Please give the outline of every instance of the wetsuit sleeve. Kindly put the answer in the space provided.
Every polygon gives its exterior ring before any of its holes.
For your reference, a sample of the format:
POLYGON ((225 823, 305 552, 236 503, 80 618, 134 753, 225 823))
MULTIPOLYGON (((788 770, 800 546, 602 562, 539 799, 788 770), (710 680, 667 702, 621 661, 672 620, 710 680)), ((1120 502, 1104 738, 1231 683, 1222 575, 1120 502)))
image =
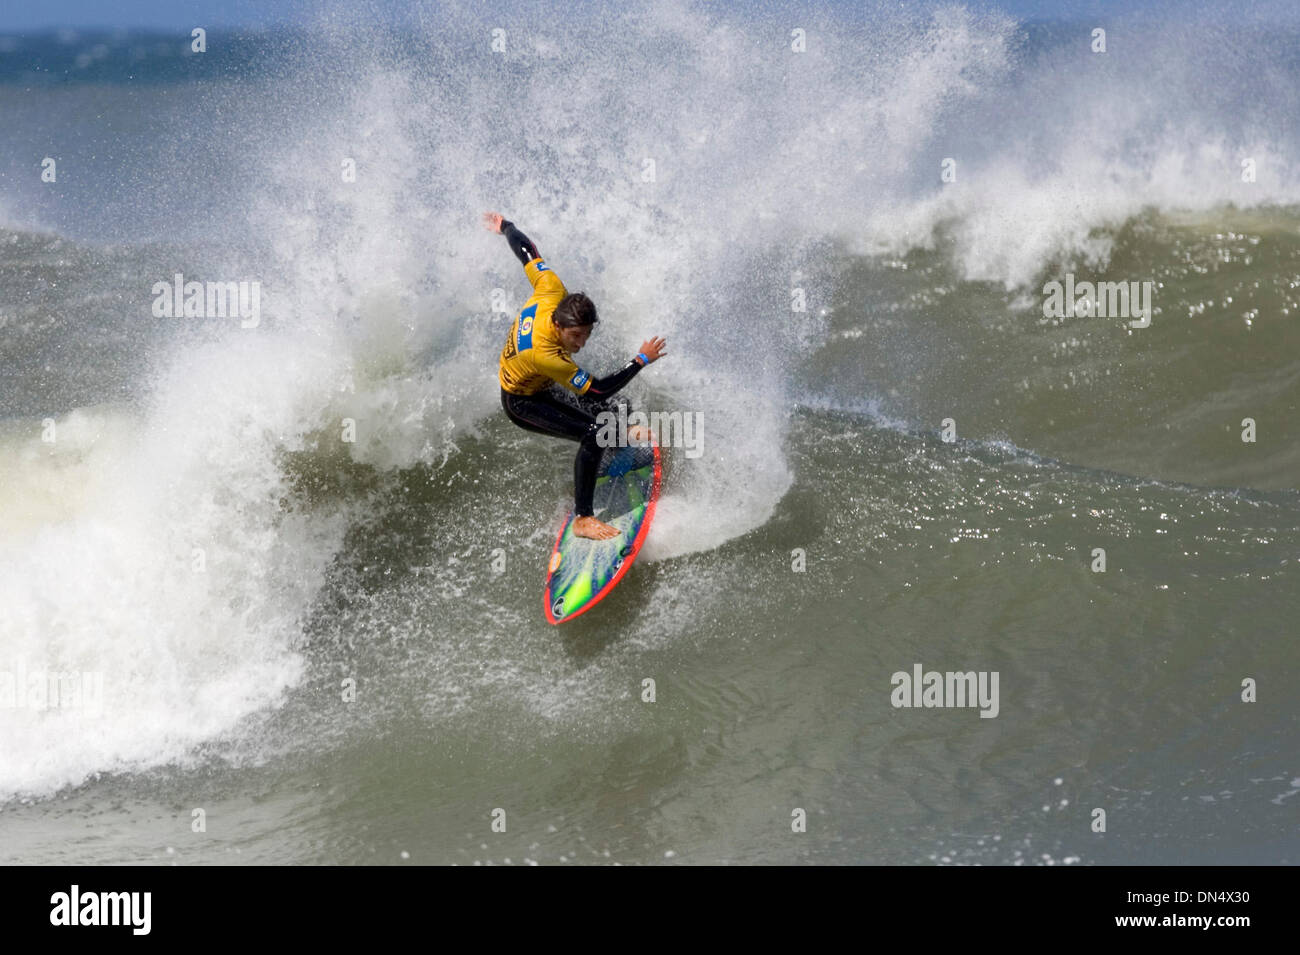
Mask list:
POLYGON ((607 397, 616 393, 635 377, 643 366, 634 359, 622 369, 610 375, 591 381, 589 390, 591 394, 607 397))
POLYGON ((501 231, 506 238, 512 250, 525 266, 534 259, 540 258, 540 254, 535 245, 527 236, 517 229, 513 223, 503 219, 501 231))
POLYGON ((512 250, 524 265, 526 275, 535 292, 553 297, 557 303, 567 292, 559 278, 550 269, 531 240, 516 228, 512 222, 503 219, 502 233, 506 238, 512 250))

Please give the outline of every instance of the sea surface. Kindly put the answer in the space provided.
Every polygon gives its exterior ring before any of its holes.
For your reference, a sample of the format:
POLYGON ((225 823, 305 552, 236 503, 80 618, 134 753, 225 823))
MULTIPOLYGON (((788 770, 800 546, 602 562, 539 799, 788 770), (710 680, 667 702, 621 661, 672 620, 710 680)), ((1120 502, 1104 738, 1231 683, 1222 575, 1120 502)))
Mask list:
POLYGON ((1286 4, 1025 21, 982 5, 727 5, 658 1, 639 9, 421 4, 419 23, 375 28, 372 4, 349 5, 300 30, 209 31, 201 54, 186 34, 70 30, 0 39, 0 864, 1296 864, 1300 837, 1300 17, 1286 4), (664 493, 645 549, 613 595, 559 629, 542 612, 544 564, 571 497, 572 445, 520 431, 500 413, 495 359, 528 284, 506 244, 479 224, 488 209, 516 221, 571 290, 586 289, 602 315, 582 364, 605 375, 654 333, 667 336, 669 353, 628 388, 636 408, 700 414, 702 444, 667 448, 664 493), (895 674, 922 671, 997 673, 998 707, 896 707, 895 674), (253 317, 158 317, 156 283, 257 282, 260 308, 253 317), (1150 315, 1045 315, 1046 286, 1067 280, 1150 283, 1150 315), (55 702, 30 687, 64 673, 55 702))

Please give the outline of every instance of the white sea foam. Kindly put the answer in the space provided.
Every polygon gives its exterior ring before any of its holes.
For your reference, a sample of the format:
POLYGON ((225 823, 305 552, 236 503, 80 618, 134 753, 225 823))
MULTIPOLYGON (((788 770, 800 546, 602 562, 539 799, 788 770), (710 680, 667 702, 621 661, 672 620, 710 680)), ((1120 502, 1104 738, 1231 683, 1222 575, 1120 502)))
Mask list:
POLYGON ((0 560, 0 670, 97 672, 103 679, 102 711, 6 709, 0 712, 0 794, 41 792, 80 782, 91 772, 141 767, 183 758, 196 744, 228 730, 244 715, 275 702, 299 679, 303 665, 297 646, 298 625, 343 528, 337 521, 282 510, 288 490, 276 456, 311 427, 324 400, 317 384, 319 367, 298 346, 278 348, 263 340, 258 347, 223 346, 180 358, 158 384, 159 399, 144 419, 109 408, 77 410, 54 421, 53 443, 44 442, 39 425, 7 428, 3 443, 11 482, 22 495, 4 510, 0 560))

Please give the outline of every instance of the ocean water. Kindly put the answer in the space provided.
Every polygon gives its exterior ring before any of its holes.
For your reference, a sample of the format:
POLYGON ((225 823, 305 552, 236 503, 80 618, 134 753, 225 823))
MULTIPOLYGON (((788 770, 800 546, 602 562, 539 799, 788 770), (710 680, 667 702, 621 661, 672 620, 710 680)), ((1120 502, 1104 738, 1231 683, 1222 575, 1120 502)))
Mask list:
POLYGON ((188 36, 86 30, 0 37, 0 629, 0 863, 679 864, 724 863, 1067 864, 1295 863, 1299 859, 1300 499, 1300 22, 1285 4, 1025 22, 982 5, 727 6, 657 1, 637 11, 429 4, 398 28, 366 4, 343 6, 300 31, 210 32, 208 53, 188 53, 188 36), (628 389, 637 407, 701 414, 701 453, 667 448, 664 494, 645 551, 602 606, 557 629, 541 613, 545 559, 569 501, 573 447, 515 429, 498 408, 495 356, 528 287, 506 245, 477 221, 490 208, 519 223, 571 289, 586 289, 603 315, 583 365, 606 374, 651 333, 668 337, 670 353, 628 389), (894 673, 923 670, 998 673, 998 709, 895 707, 894 673), (155 284, 185 280, 259 283, 258 319, 155 317, 155 284), (1150 283, 1151 316, 1044 315, 1045 285, 1074 280, 1150 283), (17 688, 49 672, 67 674, 57 707, 17 688))

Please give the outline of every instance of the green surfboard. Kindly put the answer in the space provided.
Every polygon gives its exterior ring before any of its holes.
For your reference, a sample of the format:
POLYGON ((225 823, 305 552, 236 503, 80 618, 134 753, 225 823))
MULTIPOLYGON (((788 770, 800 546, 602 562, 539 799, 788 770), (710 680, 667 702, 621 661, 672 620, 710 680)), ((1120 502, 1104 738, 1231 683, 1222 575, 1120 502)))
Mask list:
POLYGON ((557 537, 548 565, 544 601, 545 613, 550 624, 559 624, 573 619, 589 610, 607 596, 630 567, 643 544, 652 521, 660 489, 661 475, 660 450, 656 443, 645 446, 626 446, 606 452, 600 467, 593 500, 594 517, 620 530, 619 536, 600 541, 575 537, 572 532, 574 513, 570 512, 557 537))

